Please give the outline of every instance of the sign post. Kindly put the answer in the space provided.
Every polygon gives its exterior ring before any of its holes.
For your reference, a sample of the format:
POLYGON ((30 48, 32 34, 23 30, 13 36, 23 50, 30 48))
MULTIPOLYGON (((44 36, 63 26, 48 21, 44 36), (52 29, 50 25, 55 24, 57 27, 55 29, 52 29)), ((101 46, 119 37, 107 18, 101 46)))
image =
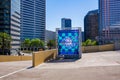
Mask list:
POLYGON ((70 29, 72 28, 68 29, 70 28, 60 29, 57 28, 56 30, 57 36, 56 35, 57 41, 57 45, 58 53, 58 57, 61 57, 69 59, 76 59, 81 58, 81 42, 82 38, 81 33, 81 28, 74 28, 70 29))

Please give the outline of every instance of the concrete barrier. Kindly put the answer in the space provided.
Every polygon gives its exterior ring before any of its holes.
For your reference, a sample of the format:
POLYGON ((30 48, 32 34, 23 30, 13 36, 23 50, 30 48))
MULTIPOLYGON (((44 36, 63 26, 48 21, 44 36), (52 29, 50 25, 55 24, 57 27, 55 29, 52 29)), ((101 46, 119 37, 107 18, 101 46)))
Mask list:
POLYGON ((0 62, 6 62, 17 61, 21 61, 32 60, 32 56, 8 56, 0 55, 0 62))
POLYGON ((110 44, 108 45, 103 45, 99 46, 99 51, 113 51, 114 49, 114 44, 110 44))
POLYGON ((94 52, 107 51, 113 51, 114 49, 114 44, 107 44, 109 45, 105 45, 93 46, 83 46, 82 48, 82 52, 85 53, 94 52))
MULTIPOLYGON (((51 59, 55 59, 57 55, 57 50, 56 49, 52 50, 40 51, 33 53, 33 67, 34 67, 46 61, 51 59)), ((110 44, 108 45, 93 46, 86 46, 82 47, 82 52, 85 53, 93 52, 106 51, 110 51, 114 50, 114 44, 110 44)))
POLYGON ((51 59, 55 59, 57 54, 57 50, 55 49, 53 50, 51 50, 41 51, 33 53, 33 67, 34 67, 46 61, 51 59))

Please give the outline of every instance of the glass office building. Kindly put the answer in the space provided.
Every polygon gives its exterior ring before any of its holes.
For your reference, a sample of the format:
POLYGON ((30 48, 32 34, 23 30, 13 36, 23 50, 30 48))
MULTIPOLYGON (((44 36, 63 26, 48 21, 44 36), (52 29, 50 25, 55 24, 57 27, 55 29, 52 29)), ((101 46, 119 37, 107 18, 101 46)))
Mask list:
POLYGON ((101 39, 103 39, 104 41, 104 39, 109 41, 113 41, 120 40, 120 35, 119 31, 120 27, 120 0, 99 0, 99 10, 100 16, 99 14, 100 21, 99 19, 100 22, 99 23, 100 27, 99 25, 100 36, 102 36, 101 39))
POLYGON ((62 18, 61 21, 61 28, 71 28, 72 26, 71 19, 67 18, 62 18))
POLYGON ((99 34, 98 29, 98 22, 99 24, 98 18, 98 14, 99 16, 98 10, 91 10, 93 11, 89 11, 85 17, 84 20, 84 34, 85 42, 87 39, 96 40, 97 36, 98 38, 98 32, 99 34))
POLYGON ((13 49, 17 49, 20 48, 20 0, 0 0, 0 32, 4 32, 9 34, 11 36, 12 40, 10 44, 11 44, 11 48, 13 49))
POLYGON ((21 0, 21 41, 25 40, 27 38, 31 39, 38 38, 42 40, 45 40, 45 23, 46 21, 45 22, 46 15, 45 17, 46 13, 46 1, 44 0, 21 0))

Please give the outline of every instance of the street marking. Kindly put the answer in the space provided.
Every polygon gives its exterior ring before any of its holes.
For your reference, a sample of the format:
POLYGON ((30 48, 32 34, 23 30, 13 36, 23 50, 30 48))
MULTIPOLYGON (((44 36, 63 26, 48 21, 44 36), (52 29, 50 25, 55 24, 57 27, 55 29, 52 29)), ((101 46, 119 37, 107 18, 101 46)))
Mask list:
POLYGON ((18 72, 20 72, 26 69, 27 68, 24 68, 13 72, 6 75, 1 76, 0 79, 6 77, 14 74, 18 72))

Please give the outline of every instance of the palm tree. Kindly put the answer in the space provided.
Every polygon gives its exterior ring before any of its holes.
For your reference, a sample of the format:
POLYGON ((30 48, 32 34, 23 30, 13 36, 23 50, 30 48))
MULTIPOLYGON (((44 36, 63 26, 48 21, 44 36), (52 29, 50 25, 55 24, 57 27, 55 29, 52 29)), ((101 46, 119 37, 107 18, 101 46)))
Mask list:
POLYGON ((5 49, 10 50, 10 48, 11 36, 10 35, 6 33, 0 32, 0 48, 2 49, 2 53, 4 56, 5 49))

